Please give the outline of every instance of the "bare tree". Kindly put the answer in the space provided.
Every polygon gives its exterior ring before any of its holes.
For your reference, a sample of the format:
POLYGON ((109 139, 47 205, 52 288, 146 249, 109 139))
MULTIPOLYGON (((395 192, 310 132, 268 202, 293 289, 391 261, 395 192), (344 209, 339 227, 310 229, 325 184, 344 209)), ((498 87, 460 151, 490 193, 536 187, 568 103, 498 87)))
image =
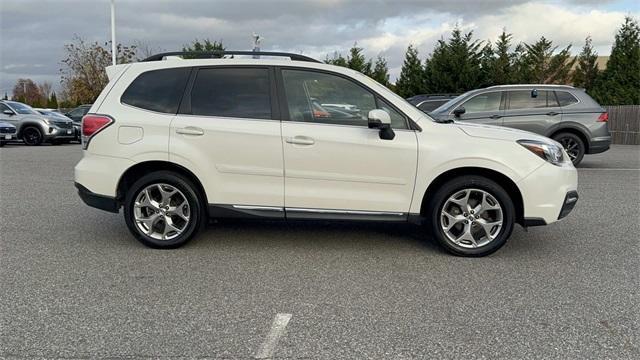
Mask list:
POLYGON ((42 96, 38 87, 31 79, 18 79, 13 89, 13 100, 19 101, 34 106, 39 107, 41 104, 41 100, 42 96))
POLYGON ((38 85, 38 87, 41 97, 41 104, 47 104, 50 98, 52 90, 52 85, 50 82, 44 81, 44 82, 38 85))

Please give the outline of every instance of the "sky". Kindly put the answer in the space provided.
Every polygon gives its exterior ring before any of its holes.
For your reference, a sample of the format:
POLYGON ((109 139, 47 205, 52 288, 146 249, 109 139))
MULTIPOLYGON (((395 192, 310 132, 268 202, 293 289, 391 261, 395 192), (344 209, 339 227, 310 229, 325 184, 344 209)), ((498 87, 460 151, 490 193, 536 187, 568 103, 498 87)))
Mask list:
MULTIPOLYGON (((586 36, 590 36, 599 55, 609 55, 616 31, 627 14, 640 19, 640 2, 631 0, 485 0, 261 0, 248 1, 198 0, 116 0, 116 41, 126 45, 137 44, 152 51, 176 51, 197 38, 222 41, 227 49, 248 50, 252 47, 252 33, 257 33, 263 38, 262 50, 297 52, 322 60, 336 52, 344 54, 357 42, 368 57, 384 56, 388 61, 392 82, 399 75, 405 51, 409 44, 416 45, 422 58, 426 58, 438 39, 447 38, 456 23, 465 31, 472 31, 477 39, 492 41, 505 29, 513 34, 514 43, 533 42, 543 35, 561 47, 573 44, 573 53, 578 54, 586 36)), ((30 78, 37 82, 49 81, 58 90, 65 44, 72 42, 75 36, 102 43, 110 40, 110 6, 108 0, 0 0, 0 96, 11 93, 17 78, 30 78)))

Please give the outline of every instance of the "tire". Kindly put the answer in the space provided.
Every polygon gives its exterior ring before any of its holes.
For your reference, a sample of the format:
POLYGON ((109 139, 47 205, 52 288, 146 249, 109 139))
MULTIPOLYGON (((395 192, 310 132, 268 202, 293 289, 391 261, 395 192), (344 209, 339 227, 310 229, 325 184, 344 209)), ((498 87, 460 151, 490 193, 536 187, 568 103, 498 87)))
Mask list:
POLYGON ((127 226, 136 239, 148 247, 163 249, 177 248, 185 244, 201 230, 207 222, 207 216, 203 199, 197 188, 191 181, 180 174, 168 171, 158 171, 147 174, 136 181, 129 189, 125 197, 124 215, 127 226), (148 204, 141 207, 136 207, 136 201, 143 204, 148 204), (168 223, 166 220, 170 220, 174 227, 167 227, 168 223), (184 211, 184 204, 188 204, 188 211, 184 211), (164 199, 160 189, 166 193, 164 199), (176 208, 169 212, 169 206, 176 208), (172 196, 167 195, 175 190, 172 196), (166 199, 170 199, 167 204, 166 199), (147 193, 143 194, 146 189, 147 193))
POLYGON ((4 146, 4 142, 2 141, 0 141, 0 147, 3 147, 4 146))
POLYGON ((515 207, 508 193, 497 183, 487 178, 480 176, 462 176, 451 180, 440 187, 430 199, 427 205, 427 219, 431 234, 443 248, 454 255, 472 257, 486 256, 500 249, 511 235, 515 221, 515 207), (468 191, 467 204, 476 210, 463 209, 457 202, 464 203, 468 191), (479 199, 485 199, 486 203, 478 211, 479 199), (444 228, 450 226, 449 231, 444 228), (469 236, 474 239, 468 241, 469 236), (465 231, 470 228, 469 234, 465 231), (451 215, 455 215, 455 219, 451 215))
POLYGON ((581 138, 573 133, 563 132, 564 133, 559 133, 553 136, 553 139, 561 144, 564 148, 567 153, 570 157, 572 161, 574 166, 577 166, 582 160, 586 150, 585 145, 581 138))
POLYGON ((37 146, 42 144, 43 140, 43 136, 40 130, 37 127, 29 126, 23 129, 21 136, 26 146, 37 146))

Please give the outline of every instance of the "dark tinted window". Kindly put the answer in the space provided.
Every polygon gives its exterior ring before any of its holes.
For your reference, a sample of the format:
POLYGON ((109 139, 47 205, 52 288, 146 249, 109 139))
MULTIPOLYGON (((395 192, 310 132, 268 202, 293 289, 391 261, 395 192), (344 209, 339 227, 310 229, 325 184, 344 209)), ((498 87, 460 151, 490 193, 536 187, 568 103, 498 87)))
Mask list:
POLYGON ((465 108, 465 113, 467 114, 481 112, 494 111, 498 111, 500 107, 502 92, 490 92, 488 93, 484 93, 477 95, 463 103, 461 106, 465 108))
POLYGON ((429 112, 437 108, 448 101, 449 100, 436 100, 432 101, 426 101, 419 105, 418 108, 423 111, 425 112, 429 112))
MULTIPOLYGON (((290 119, 294 121, 311 122, 345 125, 368 126, 368 111, 378 108, 374 94, 358 84, 340 76, 314 71, 292 70, 283 70, 282 72, 290 119)), ((407 129, 406 118, 381 100, 378 107, 390 114, 392 128, 401 129, 407 129)))
POLYGON ((509 109, 513 110, 524 109, 530 109, 550 107, 557 107, 558 105, 553 91, 539 90, 534 91, 530 90, 519 90, 515 91, 510 91, 510 102, 509 109), (537 94, 537 96, 532 96, 537 94))
POLYGON ((250 68, 218 68, 214 69, 203 69, 198 72, 191 94, 191 110, 194 115, 266 119, 271 119, 270 83, 268 69, 250 68))
POLYGON ((2 112, 6 110, 10 110, 8 106, 7 107, 4 103, 0 103, 0 112, 2 112))
POLYGON ((555 91, 560 106, 567 106, 573 104, 578 103, 578 101, 573 95, 568 92, 564 91, 555 91))
POLYGON ((190 73, 191 68, 174 68, 170 69, 155 70, 142 73, 134 80, 121 97, 121 102, 137 107, 149 110, 166 113, 176 113, 190 73))

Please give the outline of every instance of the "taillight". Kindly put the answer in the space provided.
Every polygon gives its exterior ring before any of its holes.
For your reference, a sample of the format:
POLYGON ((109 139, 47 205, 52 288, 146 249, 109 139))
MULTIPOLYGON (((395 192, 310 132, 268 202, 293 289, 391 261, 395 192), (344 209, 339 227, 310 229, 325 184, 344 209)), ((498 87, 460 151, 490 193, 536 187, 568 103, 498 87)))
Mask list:
POLYGON ((110 116, 104 115, 86 114, 82 119, 81 131, 82 135, 82 141, 83 149, 87 149, 90 139, 102 130, 111 125, 114 121, 110 116))
POLYGON ((599 122, 608 122, 609 118, 608 113, 606 112, 602 113, 601 113, 597 120, 599 122))

